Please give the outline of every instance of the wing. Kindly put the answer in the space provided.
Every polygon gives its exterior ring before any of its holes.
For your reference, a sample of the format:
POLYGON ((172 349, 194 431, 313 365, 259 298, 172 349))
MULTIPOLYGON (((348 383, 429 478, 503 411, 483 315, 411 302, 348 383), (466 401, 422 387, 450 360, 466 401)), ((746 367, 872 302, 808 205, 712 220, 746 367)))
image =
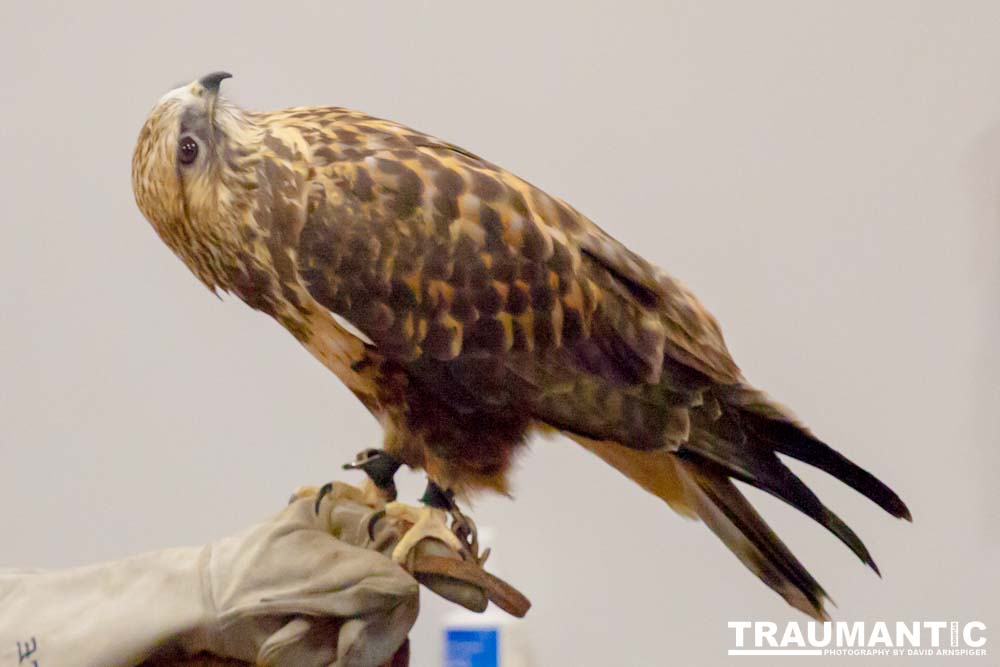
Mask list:
POLYGON ((697 370, 719 383, 734 384, 742 380, 740 371, 726 348, 721 330, 715 319, 689 290, 661 269, 654 266, 627 248, 589 220, 561 201, 561 206, 578 226, 572 237, 583 255, 607 271, 619 285, 623 286, 637 299, 655 312, 664 328, 665 354, 682 364, 697 370))
POLYGON ((686 289, 609 236, 572 207, 481 158, 429 136, 392 123, 356 114, 337 117, 320 137, 313 137, 316 174, 298 254, 302 280, 316 299, 351 322, 372 339, 382 353, 408 365, 415 377, 447 377, 463 390, 460 401, 448 392, 457 409, 520 401, 546 423, 591 437, 616 438, 642 448, 662 446, 665 431, 670 442, 681 442, 688 429, 685 406, 701 400, 700 391, 711 381, 733 384, 740 378, 715 322, 686 289))

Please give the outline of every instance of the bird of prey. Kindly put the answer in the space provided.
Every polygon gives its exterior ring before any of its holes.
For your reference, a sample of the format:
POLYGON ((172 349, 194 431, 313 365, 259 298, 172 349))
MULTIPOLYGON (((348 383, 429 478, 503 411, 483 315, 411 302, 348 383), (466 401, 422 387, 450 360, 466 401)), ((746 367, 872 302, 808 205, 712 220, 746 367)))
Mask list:
POLYGON ((775 495, 823 525, 877 572, 875 562, 859 538, 779 459, 779 453, 818 467, 860 492, 894 516, 910 519, 908 508, 890 488, 814 436, 789 411, 747 382, 728 352, 716 320, 683 285, 624 246, 570 205, 469 151, 403 125, 340 107, 300 107, 271 112, 246 111, 219 96, 220 82, 229 75, 219 71, 167 93, 152 110, 140 132, 131 167, 136 203, 161 238, 208 288, 228 292, 276 320, 356 395, 384 427, 383 449, 366 455, 362 465, 392 499, 392 476, 401 463, 425 471, 430 481, 422 534, 433 534, 457 499, 484 488, 506 493, 510 463, 532 432, 556 430, 573 439, 683 515, 700 518, 745 565, 792 606, 823 619, 825 592, 759 515, 731 480, 740 480, 775 495))

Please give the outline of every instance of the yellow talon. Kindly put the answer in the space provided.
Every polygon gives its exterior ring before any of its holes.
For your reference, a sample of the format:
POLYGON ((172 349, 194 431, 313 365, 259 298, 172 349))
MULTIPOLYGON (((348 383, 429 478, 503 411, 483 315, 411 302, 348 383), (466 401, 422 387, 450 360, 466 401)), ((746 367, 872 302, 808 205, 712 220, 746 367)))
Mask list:
POLYGON ((427 506, 418 508, 398 502, 387 503, 385 509, 386 515, 402 519, 413 524, 397 544, 392 553, 392 559, 396 562, 401 564, 405 563, 411 550, 421 541, 426 538, 431 538, 439 540, 449 547, 460 553, 464 550, 461 542, 448 526, 448 515, 444 510, 427 506))

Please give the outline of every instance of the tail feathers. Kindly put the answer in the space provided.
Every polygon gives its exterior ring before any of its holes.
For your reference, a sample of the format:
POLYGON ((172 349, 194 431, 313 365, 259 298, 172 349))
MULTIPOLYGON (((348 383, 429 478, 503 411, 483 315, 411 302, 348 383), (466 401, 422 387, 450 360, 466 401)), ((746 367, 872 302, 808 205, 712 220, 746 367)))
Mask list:
POLYGON ((631 449, 611 441, 596 441, 571 433, 567 435, 651 493, 662 499, 683 516, 701 519, 740 560, 750 570, 794 607, 819 620, 827 620, 824 604, 825 592, 761 518, 725 473, 705 460, 697 461, 660 450, 647 451, 631 449))
POLYGON ((870 473, 857 465, 818 439, 796 421, 786 409, 772 401, 764 393, 754 390, 743 390, 736 398, 741 426, 751 438, 761 441, 774 450, 823 470, 867 497, 893 516, 912 521, 912 514, 896 493, 870 473))
POLYGON ((829 619, 823 605, 830 597, 774 533, 731 480, 744 481, 785 501, 825 527, 877 573, 879 568, 858 536, 835 514, 781 461, 777 454, 785 454, 826 471, 874 501, 894 516, 910 519, 910 512, 901 499, 887 486, 810 434, 788 411, 762 393, 747 387, 713 387, 716 410, 692 411, 689 438, 676 450, 638 450, 616 442, 591 440, 573 433, 566 434, 681 513, 700 518, 757 577, 782 596, 790 605, 819 620, 829 619))
POLYGON ((823 605, 829 596, 770 528, 725 474, 691 461, 681 460, 681 465, 686 475, 688 502, 703 521, 741 561, 751 571, 795 608, 820 621, 830 620, 823 605))
POLYGON ((724 439, 696 431, 689 442, 677 452, 678 456, 717 473, 740 480, 767 492, 794 507, 825 527, 853 551, 861 560, 879 574, 879 570, 870 553, 856 533, 822 503, 816 495, 789 469, 778 458, 771 450, 752 441, 748 441, 738 445, 724 439))

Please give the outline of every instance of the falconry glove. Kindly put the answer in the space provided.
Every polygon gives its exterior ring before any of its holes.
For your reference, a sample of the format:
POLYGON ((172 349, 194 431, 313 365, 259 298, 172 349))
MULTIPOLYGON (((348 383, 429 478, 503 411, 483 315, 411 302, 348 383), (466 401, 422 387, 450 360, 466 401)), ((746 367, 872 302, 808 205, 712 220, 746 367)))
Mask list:
POLYGON ((203 547, 170 549, 113 562, 61 571, 0 571, 0 667, 58 665, 115 667, 206 653, 263 665, 380 665, 389 662, 405 640, 418 612, 418 584, 407 572, 377 550, 391 549, 403 530, 360 503, 329 494, 317 504, 315 498, 299 498, 270 520, 203 547))

